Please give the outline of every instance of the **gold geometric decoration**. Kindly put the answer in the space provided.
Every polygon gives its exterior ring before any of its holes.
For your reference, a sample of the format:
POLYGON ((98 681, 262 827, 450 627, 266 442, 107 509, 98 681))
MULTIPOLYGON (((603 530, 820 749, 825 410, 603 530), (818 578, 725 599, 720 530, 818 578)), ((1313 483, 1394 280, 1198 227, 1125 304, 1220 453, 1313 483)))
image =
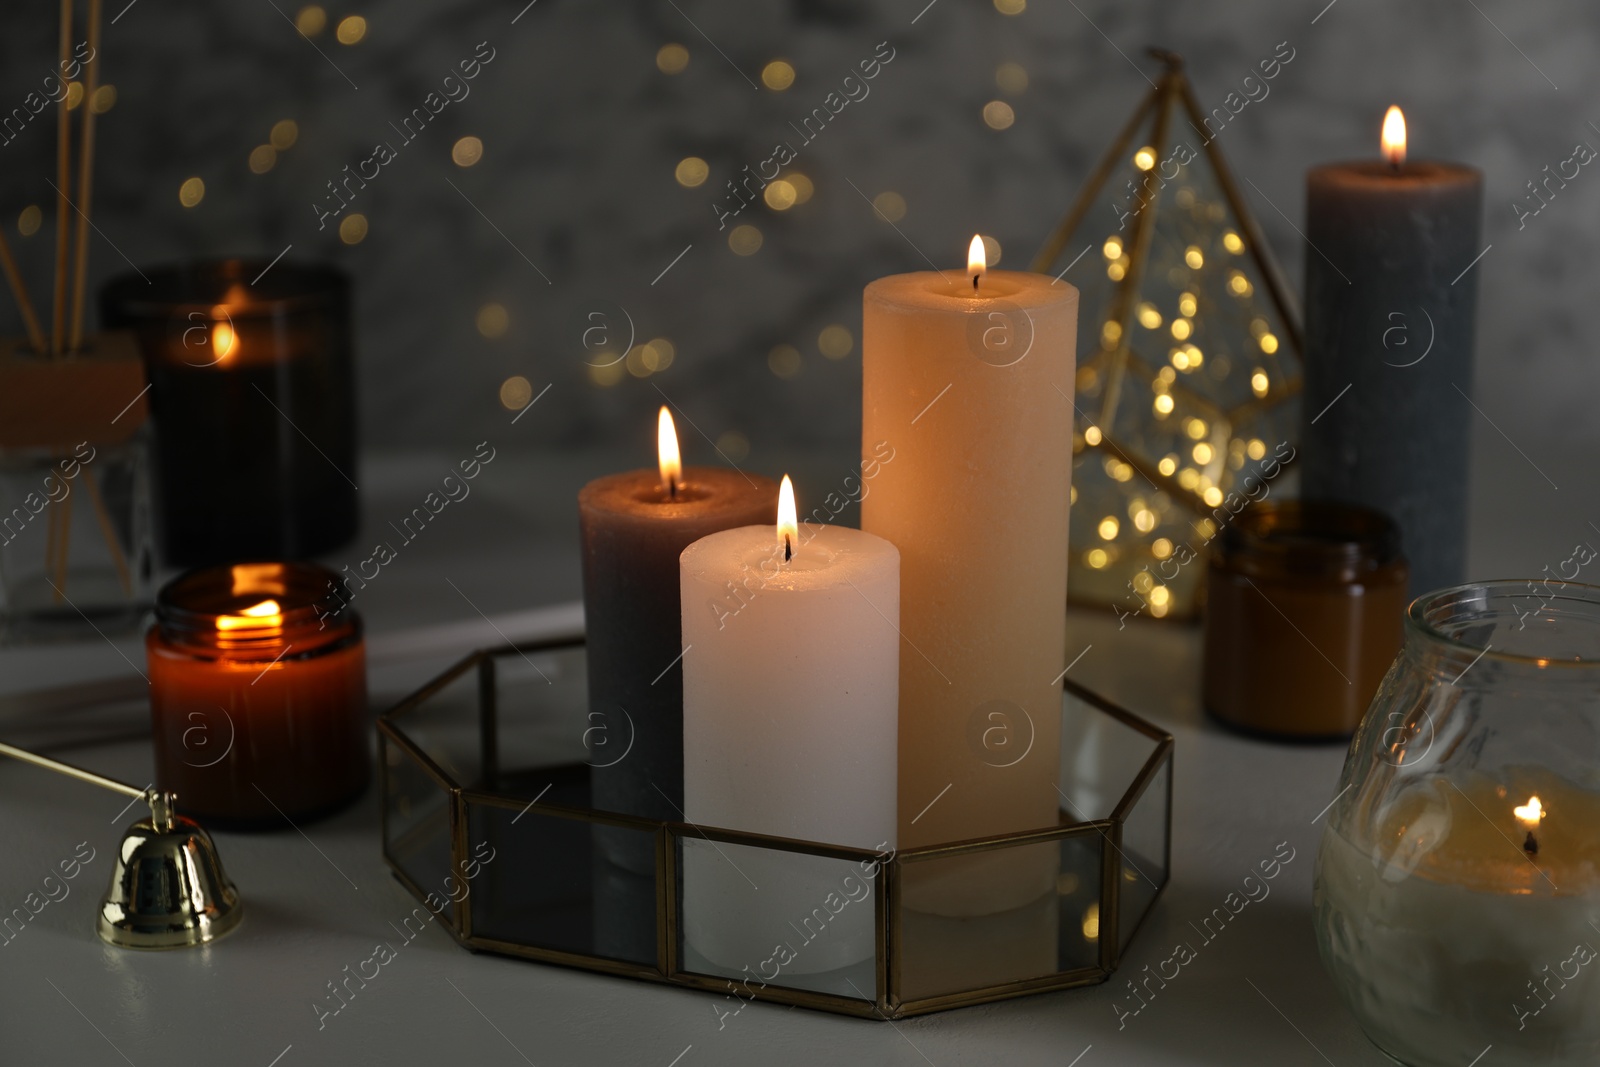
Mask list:
POLYGON ((1074 205, 1031 265, 1033 270, 1056 276, 1061 261, 1071 256, 1063 275, 1080 289, 1069 576, 1071 602, 1109 608, 1122 617, 1188 618, 1196 614, 1205 568, 1205 546, 1248 501, 1288 490, 1282 472, 1292 461, 1299 432, 1302 347, 1298 315, 1287 287, 1216 145, 1230 111, 1201 112, 1176 54, 1151 50, 1167 67, 1096 168, 1074 205))

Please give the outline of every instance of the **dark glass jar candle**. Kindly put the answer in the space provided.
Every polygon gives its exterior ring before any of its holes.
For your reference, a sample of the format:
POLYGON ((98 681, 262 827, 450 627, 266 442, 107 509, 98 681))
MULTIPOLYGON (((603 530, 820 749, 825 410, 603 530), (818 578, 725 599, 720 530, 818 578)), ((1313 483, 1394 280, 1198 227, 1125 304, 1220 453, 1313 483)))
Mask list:
POLYGON ((272 828, 305 821, 343 806, 362 792, 370 776, 363 635, 359 617, 330 594, 339 581, 332 571, 312 564, 254 563, 192 571, 167 584, 158 595, 155 621, 146 638, 158 788, 176 793, 180 809, 201 819, 242 828, 272 828))
POLYGON ((114 279, 101 294, 104 324, 134 330, 147 368, 156 442, 157 529, 163 556, 171 565, 200 566, 246 559, 300 559, 323 554, 348 542, 356 532, 355 410, 348 278, 334 267, 228 260, 182 265, 114 279))
POLYGON ((1346 737, 1354 731, 1401 645, 1408 573, 1396 524, 1381 512, 1351 505, 1305 501, 1284 501, 1256 505, 1242 512, 1213 542, 1208 569, 1203 662, 1203 702, 1208 712, 1231 727, 1266 735, 1306 739, 1346 737))

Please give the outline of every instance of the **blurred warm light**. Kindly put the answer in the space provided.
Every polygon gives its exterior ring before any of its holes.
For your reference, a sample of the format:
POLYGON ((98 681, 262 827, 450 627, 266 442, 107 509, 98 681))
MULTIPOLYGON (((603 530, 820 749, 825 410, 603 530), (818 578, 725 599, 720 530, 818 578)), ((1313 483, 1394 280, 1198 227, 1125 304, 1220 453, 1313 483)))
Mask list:
POLYGON ((1164 416, 1171 413, 1174 408, 1174 402, 1172 397, 1168 394, 1162 394, 1156 395, 1153 401, 1153 409, 1158 417, 1164 416))
POLYGON ((1098 532, 1101 538, 1108 541, 1113 540, 1118 536, 1120 525, 1117 519, 1113 516, 1105 516, 1098 525, 1098 532))
POLYGON ((1257 439, 1252 439, 1248 442, 1247 449, 1247 453, 1252 460, 1259 460, 1264 458, 1266 450, 1264 441, 1257 439))
POLYGON ((365 36, 367 32, 367 21, 359 15, 352 15, 340 20, 335 32, 337 40, 344 45, 354 45, 360 42, 365 36))
POLYGON ((1267 354, 1272 354, 1276 352, 1279 346, 1279 342, 1276 336, 1270 332, 1262 335, 1259 339, 1258 343, 1262 351, 1267 354))
POLYGON ((1139 321, 1145 328, 1153 330, 1159 328, 1164 321, 1158 309, 1148 302, 1143 302, 1138 305, 1137 314, 1139 321))
POLYGON ((1404 163, 1406 158, 1407 132, 1403 114, 1398 106, 1391 105, 1386 112, 1381 135, 1382 150, 1386 159, 1391 165, 1398 166, 1404 163))
POLYGON ((679 184, 687 188, 697 187, 705 182, 709 173, 709 167, 705 160, 694 156, 690 156, 680 160, 675 169, 675 177, 679 184))
POLYGON ((992 269, 998 266, 1001 260, 1002 252, 1002 247, 996 238, 986 235, 981 235, 984 247, 986 267, 992 269))
POLYGON ((1198 246, 1190 245, 1186 250, 1184 257, 1186 264, 1192 269, 1200 269, 1204 263, 1204 259, 1202 251, 1198 246))
POLYGON ((475 322, 477 331, 486 339, 498 339, 506 333, 509 327, 509 314, 506 308, 498 303, 487 303, 478 310, 475 322))
POLYGON ((907 206, 904 197, 896 191, 885 191, 874 197, 872 203, 877 212, 889 222, 897 222, 905 217, 907 206))
POLYGON ((779 344, 769 352, 767 361, 769 369, 778 378, 786 380, 791 379, 798 375, 802 368, 802 355, 798 349, 788 344, 779 344))
POLYGON ((682 465, 678 439, 673 419, 667 406, 663 405, 659 410, 658 421, 658 467, 663 492, 670 496, 675 496, 677 490, 682 484, 682 465))
POLYGON ((810 179, 803 174, 796 172, 791 172, 783 177, 795 190, 796 198, 796 204, 804 204, 812 197, 814 190, 814 185, 810 179))
POLYGON ((625 358, 624 364, 628 373, 637 378, 647 378, 655 369, 656 358, 653 348, 648 344, 639 344, 630 349, 625 358))
POLYGON ((754 255, 761 247, 763 242, 763 236, 760 230, 752 225, 744 224, 735 227, 729 234, 728 243, 731 250, 736 254, 742 256, 754 255))
POLYGON ((1178 307, 1180 315, 1191 318, 1197 314, 1197 298, 1192 292, 1184 292, 1179 296, 1178 307))
POLYGON ((1158 463, 1158 470, 1162 475, 1170 477, 1174 474, 1177 468, 1177 460, 1175 456, 1169 454, 1161 459, 1158 463))
POLYGON ((1190 337, 1193 327, 1192 321, 1186 318, 1177 318, 1171 323, 1170 332, 1174 339, 1182 341, 1190 337))
POLYGON ((1258 368, 1253 371, 1251 378, 1251 385, 1254 395, 1258 397, 1264 397, 1269 389, 1269 378, 1263 369, 1258 368))
POLYGON ((297 14, 295 21, 296 27, 303 36, 311 37, 321 33, 326 26, 327 20, 326 11, 319 5, 310 5, 301 9, 297 14))
POLYGON ((188 178, 181 183, 179 191, 179 200, 183 207, 190 208, 195 207, 203 200, 205 193, 205 182, 197 176, 188 178))
POLYGON ((1091 569, 1102 569, 1107 565, 1109 558, 1108 554, 1103 548, 1094 548, 1085 553, 1084 561, 1091 569))
POLYGON ((1139 170, 1147 171, 1153 168, 1156 162, 1156 154, 1153 148, 1143 147, 1135 152, 1133 159, 1136 166, 1139 170))
POLYGON ((507 378, 499 387, 499 401, 505 409, 515 411, 525 408, 532 398, 533 393, 529 379, 519 375, 507 378))
POLYGON ((1214 455, 1214 451, 1211 445, 1205 442, 1201 442, 1194 445, 1192 449, 1192 455, 1195 462, 1202 465, 1210 463, 1214 455))
POLYGON ((1019 15, 1026 9, 1026 0, 993 0, 996 10, 1005 15, 1019 15))
POLYGON ((687 66, 690 58, 688 50, 682 45, 677 43, 668 43, 659 49, 656 56, 656 65, 661 72, 671 75, 681 73, 687 66))
POLYGON ((675 358, 676 350, 675 345, 665 337, 658 337, 650 340, 644 357, 649 370, 656 372, 663 371, 670 367, 675 358))
POLYGON ((796 188, 789 182, 781 178, 768 183, 763 192, 763 198, 768 207, 776 211, 783 211, 793 206, 797 200, 796 188))
POLYGON ((1235 271, 1230 273, 1228 284, 1231 291, 1235 294, 1241 296, 1248 296, 1252 291, 1252 287, 1249 281, 1242 272, 1235 271))
POLYGON ((269 144, 262 144, 252 150, 248 158, 249 169, 256 174, 263 174, 269 171, 276 165, 277 151, 269 144))
POLYGON ((1244 246, 1243 240, 1238 234, 1230 230, 1224 233, 1223 238, 1224 247, 1231 253, 1236 254, 1242 253, 1244 246))
POLYGON ((354 245, 363 241, 368 234, 368 221, 365 215, 358 212, 345 217, 339 224, 339 234, 341 241, 347 245, 354 245))
POLYGON ((1158 560, 1168 558, 1172 553, 1174 546, 1170 539, 1163 537, 1155 540, 1151 545, 1152 553, 1158 560))
POLYGON ((852 332, 845 325, 834 323, 824 328, 818 335, 818 348, 822 355, 831 360, 843 359, 853 351, 854 341, 852 332))
POLYGON ((619 383, 627 373, 620 360, 612 360, 608 358, 604 363, 592 363, 587 365, 587 373, 591 381, 596 385, 603 388, 609 388, 619 383))
POLYGON ((784 91, 792 85, 795 79, 795 70, 789 62, 781 59, 775 59, 766 64, 761 71, 761 81, 770 89, 776 91, 784 91))
POLYGON ((728 430, 718 436, 716 443, 717 450, 732 463, 738 463, 748 458, 751 448, 748 438, 741 432, 737 430, 728 430))
POLYGON ((42 223, 42 210, 36 205, 30 204, 19 213, 17 226, 20 234, 24 237, 31 236, 38 231, 42 223))
POLYGON ((98 87, 95 91, 90 102, 90 110, 95 114, 103 114, 109 111, 115 106, 118 94, 115 85, 106 84, 98 87))
POLYGON ((84 84, 74 81, 69 82, 65 99, 68 110, 74 110, 81 102, 85 92, 84 84))
POLYGON ((1208 428, 1205 421, 1196 417, 1191 417, 1185 424, 1185 430, 1192 440, 1200 440, 1206 436, 1208 428))
POLYGON ((997 130, 1003 130, 1012 126, 1015 120, 1015 114, 1013 108, 1004 101, 994 100, 985 104, 982 112, 983 120, 990 128, 997 130))
POLYGON ((458 166, 464 168, 473 166, 482 159, 483 152, 483 144, 480 138, 469 135, 458 139, 454 144, 451 150, 452 161, 458 166))
POLYGON ((280 152, 293 146, 298 138, 298 126, 294 119, 284 119, 277 122, 272 126, 269 136, 269 144, 280 152))
POLYGON ((1115 282, 1123 279, 1126 273, 1126 266, 1122 261, 1114 262, 1108 264, 1106 270, 1107 275, 1110 280, 1115 282))
POLYGON ((1009 61, 1000 64, 997 68, 995 74, 996 85, 1003 91, 1013 94, 1018 94, 1026 91, 1029 81, 1029 77, 1027 71, 1021 64, 1009 61))
POLYGON ((1100 915, 1098 903, 1090 903, 1085 911, 1081 923, 1082 933, 1086 941, 1097 941, 1100 933, 1100 915))
POLYGON ((1097 426, 1091 425, 1084 430, 1084 439, 1086 444, 1091 447, 1098 446, 1102 439, 1102 433, 1097 426))

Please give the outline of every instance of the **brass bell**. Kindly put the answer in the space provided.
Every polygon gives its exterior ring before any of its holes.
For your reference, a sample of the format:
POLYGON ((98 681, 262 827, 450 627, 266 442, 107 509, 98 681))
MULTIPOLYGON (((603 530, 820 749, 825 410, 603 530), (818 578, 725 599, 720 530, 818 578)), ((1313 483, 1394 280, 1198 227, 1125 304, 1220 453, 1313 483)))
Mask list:
POLYGON ((2 743, 0 753, 149 803, 150 816, 129 826, 120 844, 111 884, 98 912, 98 934, 109 944, 124 948, 153 949, 178 948, 209 943, 232 931, 242 919, 243 907, 239 893, 224 872, 212 838, 199 824, 174 812, 175 795, 136 787, 2 743))

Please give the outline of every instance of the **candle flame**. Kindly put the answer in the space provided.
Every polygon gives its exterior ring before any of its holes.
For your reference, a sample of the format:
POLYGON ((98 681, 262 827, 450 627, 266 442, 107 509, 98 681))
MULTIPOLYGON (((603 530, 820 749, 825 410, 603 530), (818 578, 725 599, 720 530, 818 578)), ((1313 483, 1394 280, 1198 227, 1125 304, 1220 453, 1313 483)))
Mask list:
POLYGON ((985 245, 980 235, 975 235, 970 243, 968 253, 968 274, 972 278, 974 290, 978 289, 978 280, 987 270, 985 245))
POLYGON ((225 321, 215 322, 212 328, 211 340, 215 357, 218 362, 225 361, 233 352, 237 345, 237 335, 230 322, 225 321))
POLYGON ((1386 113, 1382 129, 1381 139, 1384 156, 1391 165, 1398 166, 1404 163, 1406 158, 1407 133, 1404 116, 1399 107, 1391 105, 1386 113))
POLYGON ((1538 796, 1532 796, 1526 805, 1519 805, 1514 808, 1514 814, 1520 823, 1529 830, 1537 829, 1545 813, 1538 796))
POLYGON ((682 466, 679 445, 674 422, 667 407, 661 406, 658 422, 658 463, 663 491, 670 497, 675 497, 677 490, 682 485, 682 466))
POLYGON ((780 487, 777 523, 777 538, 783 547, 785 563, 792 559, 796 546, 798 531, 797 512, 792 481, 788 475, 784 475, 780 487))
POLYGON ((220 631, 268 628, 281 626, 283 621, 280 604, 275 600, 268 599, 243 609, 236 615, 225 615, 217 617, 216 628, 220 631))

